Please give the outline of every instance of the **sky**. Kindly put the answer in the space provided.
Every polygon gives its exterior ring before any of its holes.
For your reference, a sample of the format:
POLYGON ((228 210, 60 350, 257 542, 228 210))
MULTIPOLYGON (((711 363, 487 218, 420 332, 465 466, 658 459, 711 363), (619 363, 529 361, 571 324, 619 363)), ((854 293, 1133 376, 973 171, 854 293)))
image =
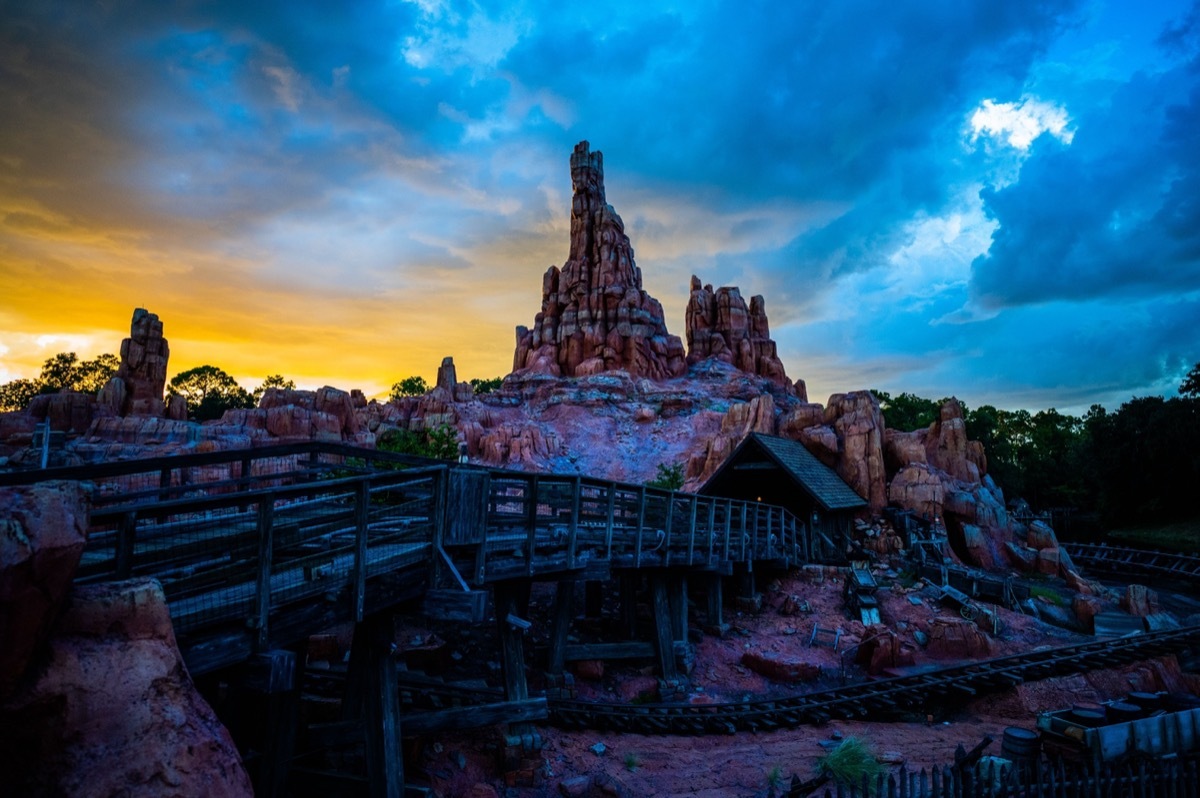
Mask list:
POLYGON ((276 372, 307 388, 327 384, 377 395, 408 374, 432 379, 443 356, 454 356, 460 379, 509 373, 517 325, 532 325, 545 269, 568 255, 569 153, 580 139, 605 153, 607 198, 624 220, 649 292, 662 301, 670 331, 683 337, 689 277, 762 295, 788 376, 804 378, 815 402, 835 392, 871 388, 1006 407, 1078 412, 1150 394, 1171 395, 1200 354, 1200 4, 1186 2, 965 0, 594 2, 379 0, 349 2, 0 2, 0 382, 36 376, 43 360, 62 350, 88 357, 118 350, 136 306, 159 314, 171 347, 170 374, 207 363, 222 367, 249 389, 276 372))

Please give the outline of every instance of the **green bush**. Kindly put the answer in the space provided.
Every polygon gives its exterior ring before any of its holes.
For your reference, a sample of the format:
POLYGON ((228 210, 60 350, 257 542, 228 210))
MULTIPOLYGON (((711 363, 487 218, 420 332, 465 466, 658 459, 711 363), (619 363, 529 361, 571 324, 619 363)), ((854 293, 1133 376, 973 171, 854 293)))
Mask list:
POLYGON ((377 439, 376 448, 383 451, 436 459, 453 460, 458 458, 458 432, 454 427, 443 424, 431 430, 417 432, 406 429, 392 429, 385 432, 377 439))
POLYGON ((683 466, 679 463, 671 465, 661 464, 657 465, 657 473, 656 477, 646 482, 647 487, 657 488, 667 490, 679 490, 684 485, 683 466))
POLYGON ((864 775, 871 784, 883 770, 873 753, 865 743, 854 737, 847 737, 835 748, 828 753, 818 758, 816 765, 818 772, 828 774, 835 782, 844 786, 860 786, 864 775))

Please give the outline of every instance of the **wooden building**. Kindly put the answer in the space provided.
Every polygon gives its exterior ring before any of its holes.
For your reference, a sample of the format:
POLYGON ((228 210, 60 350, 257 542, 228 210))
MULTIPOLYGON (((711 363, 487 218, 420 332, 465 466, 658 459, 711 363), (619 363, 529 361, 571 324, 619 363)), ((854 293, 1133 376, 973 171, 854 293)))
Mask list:
POLYGON ((698 494, 761 502, 784 507, 807 524, 814 546, 824 546, 829 555, 843 555, 855 515, 868 503, 831 469, 822 463, 799 442, 776 436, 752 432, 700 489, 698 494))

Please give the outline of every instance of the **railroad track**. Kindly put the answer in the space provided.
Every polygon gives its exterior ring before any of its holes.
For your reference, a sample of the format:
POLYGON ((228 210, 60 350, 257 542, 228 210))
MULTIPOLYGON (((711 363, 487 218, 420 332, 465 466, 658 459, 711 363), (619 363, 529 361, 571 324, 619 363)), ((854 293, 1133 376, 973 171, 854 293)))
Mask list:
POLYGON ((1200 645, 1200 625, 1104 640, 1004 657, 907 676, 896 677, 778 699, 696 705, 685 704, 623 705, 567 700, 549 701, 549 722, 568 728, 651 734, 701 735, 709 734, 732 734, 739 731, 768 731, 826 722, 834 718, 885 720, 920 709, 932 702, 958 699, 964 702, 980 695, 1013 687, 1023 682, 1110 667, 1174 653, 1200 645))
POLYGON ((1200 590, 1200 557, 1184 554, 1093 544, 1063 544, 1063 548, 1074 561, 1090 569, 1127 576, 1131 574, 1159 578, 1165 577, 1189 582, 1200 590))

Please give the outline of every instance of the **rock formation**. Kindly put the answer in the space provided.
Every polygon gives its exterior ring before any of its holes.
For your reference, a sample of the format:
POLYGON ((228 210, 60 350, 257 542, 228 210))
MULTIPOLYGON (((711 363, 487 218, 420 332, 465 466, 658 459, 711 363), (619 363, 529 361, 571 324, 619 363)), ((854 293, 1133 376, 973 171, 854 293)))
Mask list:
POLYGON ((35 652, 44 643, 66 600, 85 544, 88 521, 88 501, 79 482, 49 482, 31 486, 0 489, 0 507, 4 507, 4 516, 0 520, 0 701, 9 694, 26 670, 35 652))
POLYGON ((590 152, 587 141, 577 144, 570 160, 573 196, 569 258, 561 269, 553 266, 544 275, 542 309, 536 316, 533 328, 518 327, 513 372, 550 374, 556 376, 581 376, 622 369, 633 375, 662 380, 683 375, 686 366, 682 341, 668 333, 661 304, 643 290, 641 270, 635 264, 633 250, 621 219, 605 199, 602 152, 590 152))
POLYGON ((765 377, 782 386, 790 388, 791 384, 778 357, 775 343, 770 337, 764 297, 753 296, 748 308, 737 287, 721 287, 714 291, 711 285, 702 286, 698 277, 692 276, 690 297, 686 312, 687 363, 691 365, 708 358, 714 358, 729 363, 746 372, 765 377))
POLYGON ((123 340, 120 348, 121 360, 117 373, 100 391, 98 401, 116 415, 139 415, 162 416, 165 409, 163 399, 169 354, 168 342, 163 336, 163 326, 157 315, 138 307, 133 314, 130 337, 123 340))
POLYGON ((6 788, 14 795, 95 796, 250 796, 253 792, 233 741, 194 687, 179 653, 162 589, 155 580, 141 580, 76 587, 70 609, 62 617, 49 643, 49 655, 33 680, 0 706, 0 763, 6 788))

